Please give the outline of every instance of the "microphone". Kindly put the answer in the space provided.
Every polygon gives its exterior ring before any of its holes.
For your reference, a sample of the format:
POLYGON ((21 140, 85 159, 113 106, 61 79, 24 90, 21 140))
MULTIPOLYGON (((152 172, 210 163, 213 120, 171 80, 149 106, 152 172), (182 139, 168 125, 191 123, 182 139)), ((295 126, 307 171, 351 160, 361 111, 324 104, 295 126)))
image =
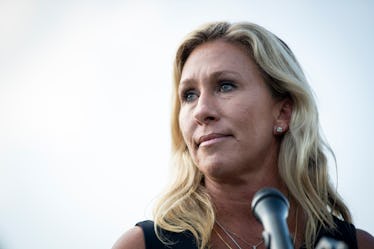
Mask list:
POLYGON ((286 220, 288 215, 289 203, 286 197, 279 191, 273 188, 263 188, 256 193, 252 200, 252 204, 251 205, 253 214, 262 224, 264 228, 263 235, 265 245, 267 249, 294 249, 294 247, 288 228, 286 220))

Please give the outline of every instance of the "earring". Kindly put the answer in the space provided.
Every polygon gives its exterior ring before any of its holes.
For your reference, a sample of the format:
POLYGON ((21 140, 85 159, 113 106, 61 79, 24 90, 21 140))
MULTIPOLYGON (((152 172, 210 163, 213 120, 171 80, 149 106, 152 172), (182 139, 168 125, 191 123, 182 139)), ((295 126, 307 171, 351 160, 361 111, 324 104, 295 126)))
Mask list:
POLYGON ((283 132, 283 128, 279 126, 277 127, 276 128, 276 132, 278 133, 282 133, 283 132))

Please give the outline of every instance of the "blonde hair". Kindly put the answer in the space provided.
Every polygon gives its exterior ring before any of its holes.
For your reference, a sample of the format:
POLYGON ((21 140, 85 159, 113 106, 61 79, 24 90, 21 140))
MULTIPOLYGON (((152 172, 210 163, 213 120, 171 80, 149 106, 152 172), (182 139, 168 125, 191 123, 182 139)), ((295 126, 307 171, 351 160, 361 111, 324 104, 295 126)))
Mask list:
POLYGON ((327 162, 327 152, 335 159, 334 154, 321 135, 319 126, 318 113, 312 91, 297 60, 286 44, 272 33, 260 26, 250 23, 236 23, 218 22, 205 25, 188 35, 179 47, 176 54, 174 65, 174 77, 172 111, 172 146, 174 174, 171 185, 155 207, 154 214, 155 226, 175 232, 190 231, 196 239, 200 249, 208 246, 215 219, 214 209, 210 199, 202 183, 203 175, 193 163, 182 136, 178 120, 180 105, 177 95, 177 91, 183 67, 188 57, 195 48, 204 43, 218 39, 235 44, 240 44, 248 49, 248 54, 256 63, 261 71, 270 90, 275 98, 282 98, 289 97, 293 103, 293 108, 289 131, 284 136, 281 142, 278 164, 279 172, 291 195, 303 209, 306 217, 305 241, 307 248, 312 248, 317 233, 321 226, 327 229, 334 229, 333 214, 351 223, 351 217, 349 211, 329 181, 327 162))

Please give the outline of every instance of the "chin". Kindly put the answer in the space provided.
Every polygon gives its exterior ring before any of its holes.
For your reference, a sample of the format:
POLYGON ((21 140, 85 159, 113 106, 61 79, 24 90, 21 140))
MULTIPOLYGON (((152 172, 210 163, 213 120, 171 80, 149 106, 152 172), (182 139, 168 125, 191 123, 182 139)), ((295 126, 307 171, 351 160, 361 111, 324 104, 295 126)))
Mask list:
POLYGON ((203 163, 198 167, 202 173, 206 176, 214 178, 220 178, 227 177, 228 174, 232 174, 233 173, 232 164, 230 167, 230 164, 222 162, 223 161, 217 161, 213 162, 211 161, 209 162, 205 162, 203 163))

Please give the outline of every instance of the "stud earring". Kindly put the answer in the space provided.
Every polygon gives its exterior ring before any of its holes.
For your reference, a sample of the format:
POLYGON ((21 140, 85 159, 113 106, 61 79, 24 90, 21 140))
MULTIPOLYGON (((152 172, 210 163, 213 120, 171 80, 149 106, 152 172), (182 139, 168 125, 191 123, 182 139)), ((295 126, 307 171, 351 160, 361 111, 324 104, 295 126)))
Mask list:
POLYGON ((277 127, 276 128, 276 132, 278 133, 282 133, 283 132, 283 128, 279 126, 277 127))

